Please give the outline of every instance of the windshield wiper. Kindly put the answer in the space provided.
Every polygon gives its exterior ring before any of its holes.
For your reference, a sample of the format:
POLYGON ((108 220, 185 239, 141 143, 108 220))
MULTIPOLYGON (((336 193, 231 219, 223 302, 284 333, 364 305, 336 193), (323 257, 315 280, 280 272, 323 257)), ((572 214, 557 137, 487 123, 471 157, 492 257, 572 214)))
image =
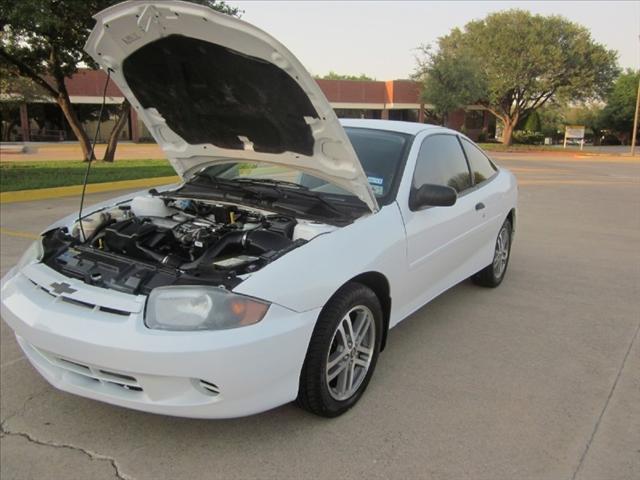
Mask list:
POLYGON ((251 184, 273 186, 280 186, 297 189, 298 190, 310 190, 306 186, 293 182, 289 181, 272 179, 264 178, 249 178, 246 177, 242 178, 237 178, 233 180, 235 182, 251 184))
POLYGON ((261 195, 253 189, 247 188, 253 185, 269 187, 280 194, 285 200, 288 195, 299 196, 310 198, 321 204, 327 209, 338 215, 344 219, 346 214, 320 195, 322 194, 309 190, 308 187, 291 182, 281 180, 244 178, 231 180, 210 176, 203 173, 196 173, 193 178, 203 178, 213 185, 219 185, 223 187, 232 187, 251 194, 255 196, 259 199, 263 199, 261 195), (294 186, 297 188, 286 188, 286 192, 280 189, 280 186, 294 186))
POLYGON ((291 192, 295 195, 303 196, 309 198, 313 199, 335 213, 336 213, 342 217, 345 217, 345 213, 339 209, 331 202, 322 197, 320 193, 318 193, 308 190, 304 191, 299 191, 291 192))
POLYGON ((246 193, 250 194, 260 199, 261 195, 257 192, 233 180, 222 179, 215 177, 210 176, 204 173, 196 173, 192 179, 203 179, 208 183, 215 186, 226 187, 230 187, 233 189, 246 193))
POLYGON ((281 180, 258 178, 238 178, 233 180, 234 182, 243 183, 251 185, 255 185, 272 187, 280 193, 284 193, 279 187, 285 187, 287 190, 286 194, 302 196, 313 199, 320 203, 333 212, 343 217, 345 214, 331 203, 325 199, 318 193, 309 190, 309 188, 303 185, 293 182, 281 180))

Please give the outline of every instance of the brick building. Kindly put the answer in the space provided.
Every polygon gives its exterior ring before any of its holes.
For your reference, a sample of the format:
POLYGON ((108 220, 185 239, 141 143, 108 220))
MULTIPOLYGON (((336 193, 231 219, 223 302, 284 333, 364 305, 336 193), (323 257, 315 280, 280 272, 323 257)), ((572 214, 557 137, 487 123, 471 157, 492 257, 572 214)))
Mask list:
MULTIPOLYGON (((370 118, 435 123, 429 116, 429 106, 421 103, 418 83, 407 80, 372 81, 329 80, 317 79, 318 84, 340 118, 370 118)), ((41 101, 12 107, 12 111, 3 113, 2 141, 46 141, 73 140, 74 136, 58 106, 45 98, 41 101)), ((101 103, 105 79, 105 72, 98 70, 82 70, 66 81, 72 103, 76 105, 81 119, 90 133, 94 130, 97 123, 97 112, 101 103)), ((464 132, 474 140, 483 132, 488 137, 495 135, 495 120, 491 114, 478 106, 471 106, 451 113, 448 117, 447 126, 464 132)), ((136 142, 152 140, 148 131, 133 110, 127 124, 122 133, 122 139, 136 142)), ((107 90, 107 111, 112 114, 124 99, 117 86, 111 82, 107 90)), ((101 131, 104 142, 114 118, 104 119, 101 131)))

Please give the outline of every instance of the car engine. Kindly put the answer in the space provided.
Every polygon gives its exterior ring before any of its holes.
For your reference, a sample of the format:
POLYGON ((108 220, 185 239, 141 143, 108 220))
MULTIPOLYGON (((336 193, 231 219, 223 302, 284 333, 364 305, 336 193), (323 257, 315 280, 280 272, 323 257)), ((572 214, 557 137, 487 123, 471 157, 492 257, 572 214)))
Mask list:
POLYGON ((81 279, 90 284, 136 294, 145 294, 155 287, 168 285, 209 284, 231 288, 241 282, 244 275, 251 273, 307 242, 312 237, 332 230, 336 227, 303 220, 299 222, 294 217, 231 205, 184 199, 174 199, 151 196, 136 198, 119 206, 97 212, 74 224, 71 229, 57 229, 45 234, 43 244, 45 248, 45 263, 65 275, 81 279))

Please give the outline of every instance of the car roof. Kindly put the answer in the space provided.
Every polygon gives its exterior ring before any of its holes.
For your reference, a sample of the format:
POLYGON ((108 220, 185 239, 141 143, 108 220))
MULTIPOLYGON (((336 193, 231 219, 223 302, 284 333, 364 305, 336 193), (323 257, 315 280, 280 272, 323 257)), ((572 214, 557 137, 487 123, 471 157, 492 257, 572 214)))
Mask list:
POLYGON ((399 132, 414 135, 427 130, 434 133, 438 132, 442 132, 459 134, 459 132, 440 126, 415 122, 398 121, 390 120, 366 119, 340 119, 340 123, 345 127, 364 128, 399 132))

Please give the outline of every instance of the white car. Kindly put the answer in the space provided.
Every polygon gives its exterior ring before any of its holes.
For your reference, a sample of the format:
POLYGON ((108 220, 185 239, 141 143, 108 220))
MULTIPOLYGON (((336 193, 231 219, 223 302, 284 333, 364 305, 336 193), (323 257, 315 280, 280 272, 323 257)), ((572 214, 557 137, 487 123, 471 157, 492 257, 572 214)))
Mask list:
POLYGON ((516 218, 517 186, 513 174, 494 165, 472 141, 455 131, 426 124, 370 120, 339 120, 314 80, 291 53, 269 35, 240 20, 189 3, 131 1, 100 12, 86 49, 123 91, 185 183, 110 201, 89 210, 80 223, 75 213, 48 228, 2 281, 2 314, 32 365, 54 386, 68 392, 138 410, 185 417, 224 418, 258 413, 292 401, 321 416, 337 416, 356 404, 369 382, 390 329, 445 290, 470 277, 485 286, 495 287, 505 278, 516 218))

